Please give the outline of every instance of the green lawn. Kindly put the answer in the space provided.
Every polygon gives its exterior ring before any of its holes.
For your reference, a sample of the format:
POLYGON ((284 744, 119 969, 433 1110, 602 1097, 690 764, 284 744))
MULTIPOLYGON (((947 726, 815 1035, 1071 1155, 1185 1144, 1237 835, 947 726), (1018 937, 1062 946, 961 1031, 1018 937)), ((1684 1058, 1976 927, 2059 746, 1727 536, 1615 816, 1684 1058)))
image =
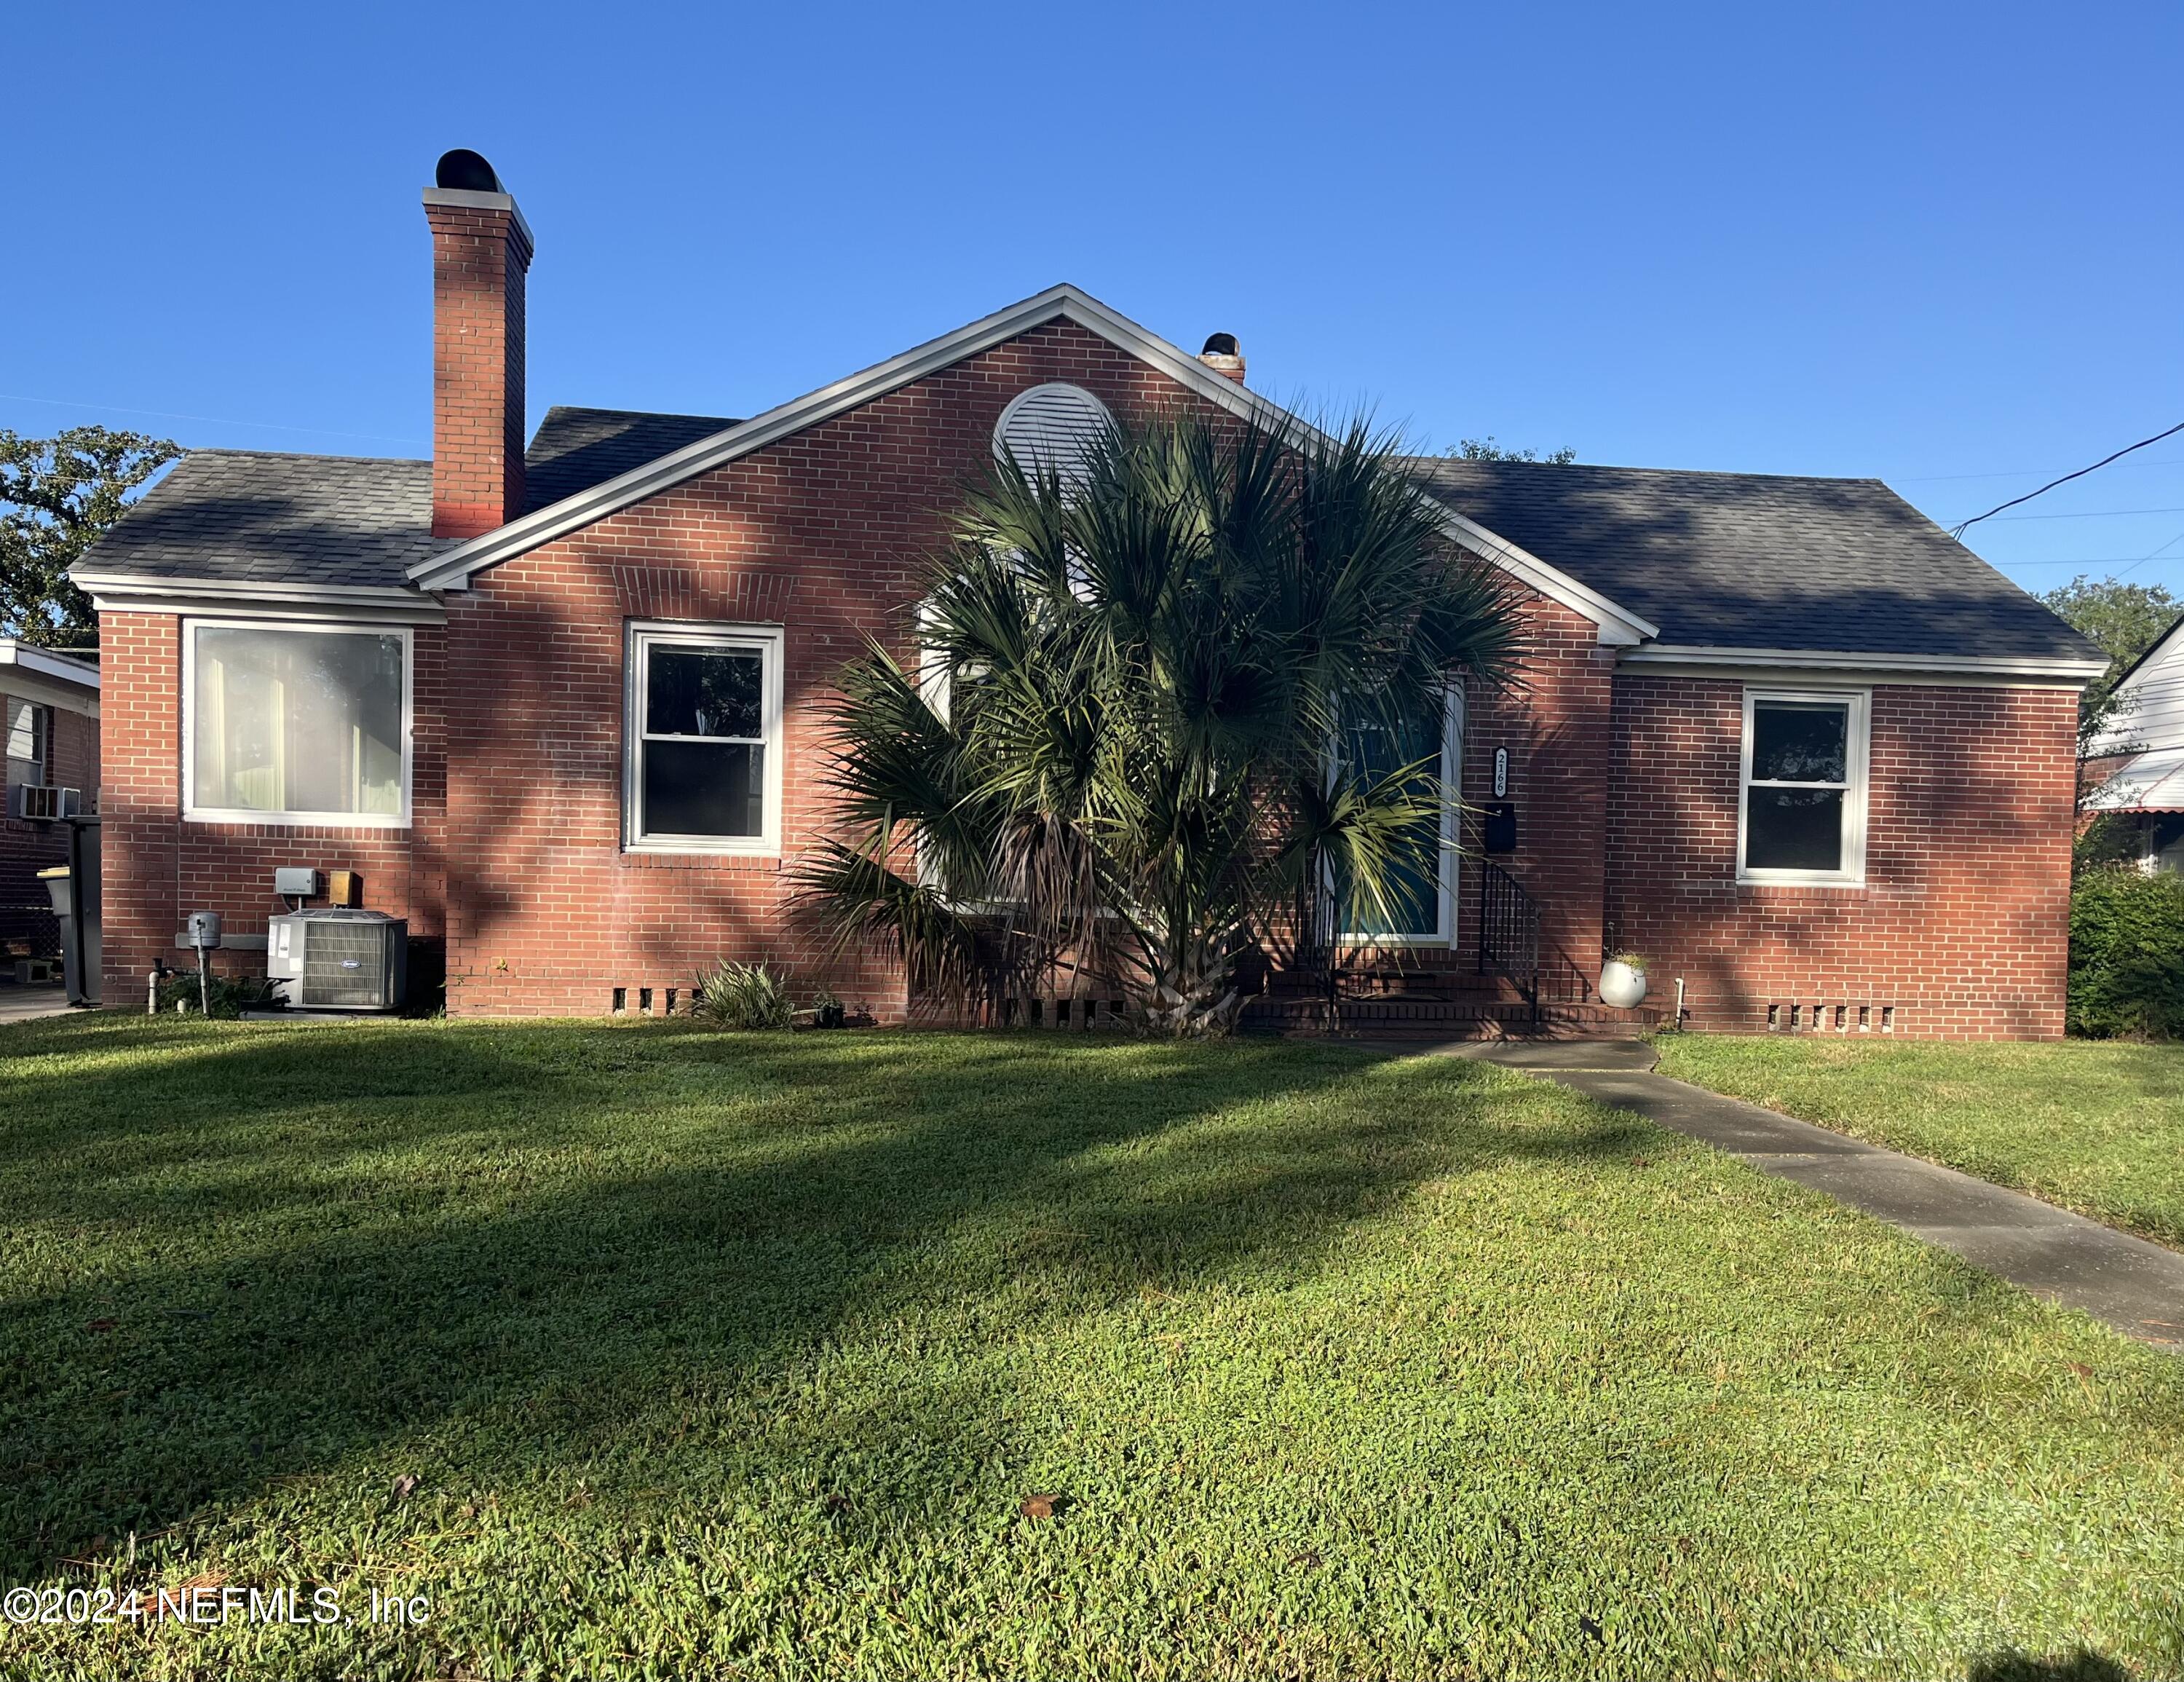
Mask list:
POLYGON ((2067 1674, 2174 1676, 2184 1663, 2184 1364, 2049 1307, 1820 1198, 1552 1087, 1470 1063, 1266 1042, 1184 1047, 1047 1036, 715 1035, 659 1024, 220 1026, 113 1016, 0 1029, 0 1585, 331 1586, 359 1620, 372 1594, 431 1596, 425 1627, 0 1628, 0 1674, 39 1676, 2033 1676, 2020 1661, 2101 1654, 2067 1674), (1035 1492, 1067 1497, 1052 1518, 1020 1512, 1035 1492))
POLYGON ((2081 1042, 1980 1044, 1689 1034, 1663 1036, 1660 1072, 2019 1189, 2178 1248, 2184 1248, 2184 1046, 2081 1042))

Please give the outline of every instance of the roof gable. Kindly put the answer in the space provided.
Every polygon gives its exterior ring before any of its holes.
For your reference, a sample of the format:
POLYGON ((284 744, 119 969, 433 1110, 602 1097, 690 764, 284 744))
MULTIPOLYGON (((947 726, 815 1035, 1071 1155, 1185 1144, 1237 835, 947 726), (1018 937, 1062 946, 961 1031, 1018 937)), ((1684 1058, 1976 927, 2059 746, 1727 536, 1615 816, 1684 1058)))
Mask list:
POLYGON ((1240 417, 1288 432, 1301 425, 1293 416, 1070 286, 1063 283, 847 377, 597 483, 410 568, 410 579, 426 589, 462 588, 478 572, 882 396, 1049 322, 1066 320, 1084 327, 1162 371, 1193 393, 1240 417))

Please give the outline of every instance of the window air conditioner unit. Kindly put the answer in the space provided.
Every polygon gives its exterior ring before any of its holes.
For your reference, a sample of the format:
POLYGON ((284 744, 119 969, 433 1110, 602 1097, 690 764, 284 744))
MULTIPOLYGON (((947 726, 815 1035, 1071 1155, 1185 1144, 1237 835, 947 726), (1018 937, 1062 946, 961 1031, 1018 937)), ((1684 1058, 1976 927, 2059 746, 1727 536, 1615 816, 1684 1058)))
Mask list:
POLYGON ((45 822, 59 821, 81 814, 81 792, 76 788, 48 785, 23 784, 16 788, 14 816, 24 821, 45 822))
POLYGON ((401 1006, 406 983, 407 922, 380 912, 326 906, 272 917, 268 920, 267 975, 281 986, 289 1005, 298 1009, 389 1012, 401 1006))

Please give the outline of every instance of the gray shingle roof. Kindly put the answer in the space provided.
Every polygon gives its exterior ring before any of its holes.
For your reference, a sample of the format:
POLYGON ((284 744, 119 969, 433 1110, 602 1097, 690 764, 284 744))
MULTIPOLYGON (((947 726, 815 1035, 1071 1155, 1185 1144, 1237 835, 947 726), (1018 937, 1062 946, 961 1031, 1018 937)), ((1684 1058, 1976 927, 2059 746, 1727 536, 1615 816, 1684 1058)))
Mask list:
POLYGON ((720 417, 556 406, 549 410, 526 451, 528 508, 532 510, 545 507, 685 446, 734 427, 738 421, 720 417))
POLYGON ((1457 511, 1658 627, 1665 644, 2045 659, 2098 656, 2094 645, 1878 482, 1531 463, 1419 459, 1430 489, 1457 511))
MULTIPOLYGON (((1876 481, 1788 477, 1561 465, 1420 459, 1433 493, 1483 526, 1660 627, 1663 643, 1690 645, 2031 658, 2098 656, 2092 645, 1876 481)), ((406 587, 408 568, 456 543, 431 537, 430 462, 202 449, 192 452, 127 513, 86 558, 83 571, 181 579, 406 587)), ((738 423, 719 417, 554 407, 526 452, 532 507, 545 506, 738 423)))
MULTIPOLYGON (((407 569, 458 543, 431 537, 432 464, 428 461, 206 449, 192 451, 126 513, 85 560, 83 571, 163 578, 408 588, 407 569)), ((543 507, 737 423, 727 418, 560 407, 549 410, 526 454, 530 506, 543 507)))
POLYGON ((431 537, 431 462, 204 449, 191 451, 100 540, 83 562, 83 571, 166 578, 320 584, 404 586, 406 569, 454 543, 431 537))

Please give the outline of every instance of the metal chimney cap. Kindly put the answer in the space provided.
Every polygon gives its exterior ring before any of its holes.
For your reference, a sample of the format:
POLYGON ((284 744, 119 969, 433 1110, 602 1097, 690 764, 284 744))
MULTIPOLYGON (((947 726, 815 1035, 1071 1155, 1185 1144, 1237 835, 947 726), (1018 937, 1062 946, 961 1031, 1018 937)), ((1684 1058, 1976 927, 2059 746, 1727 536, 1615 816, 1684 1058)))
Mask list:
POLYGON ((506 192, 490 163, 480 153, 466 148, 454 148, 442 154, 436 168, 435 184, 438 188, 474 192, 506 192))

